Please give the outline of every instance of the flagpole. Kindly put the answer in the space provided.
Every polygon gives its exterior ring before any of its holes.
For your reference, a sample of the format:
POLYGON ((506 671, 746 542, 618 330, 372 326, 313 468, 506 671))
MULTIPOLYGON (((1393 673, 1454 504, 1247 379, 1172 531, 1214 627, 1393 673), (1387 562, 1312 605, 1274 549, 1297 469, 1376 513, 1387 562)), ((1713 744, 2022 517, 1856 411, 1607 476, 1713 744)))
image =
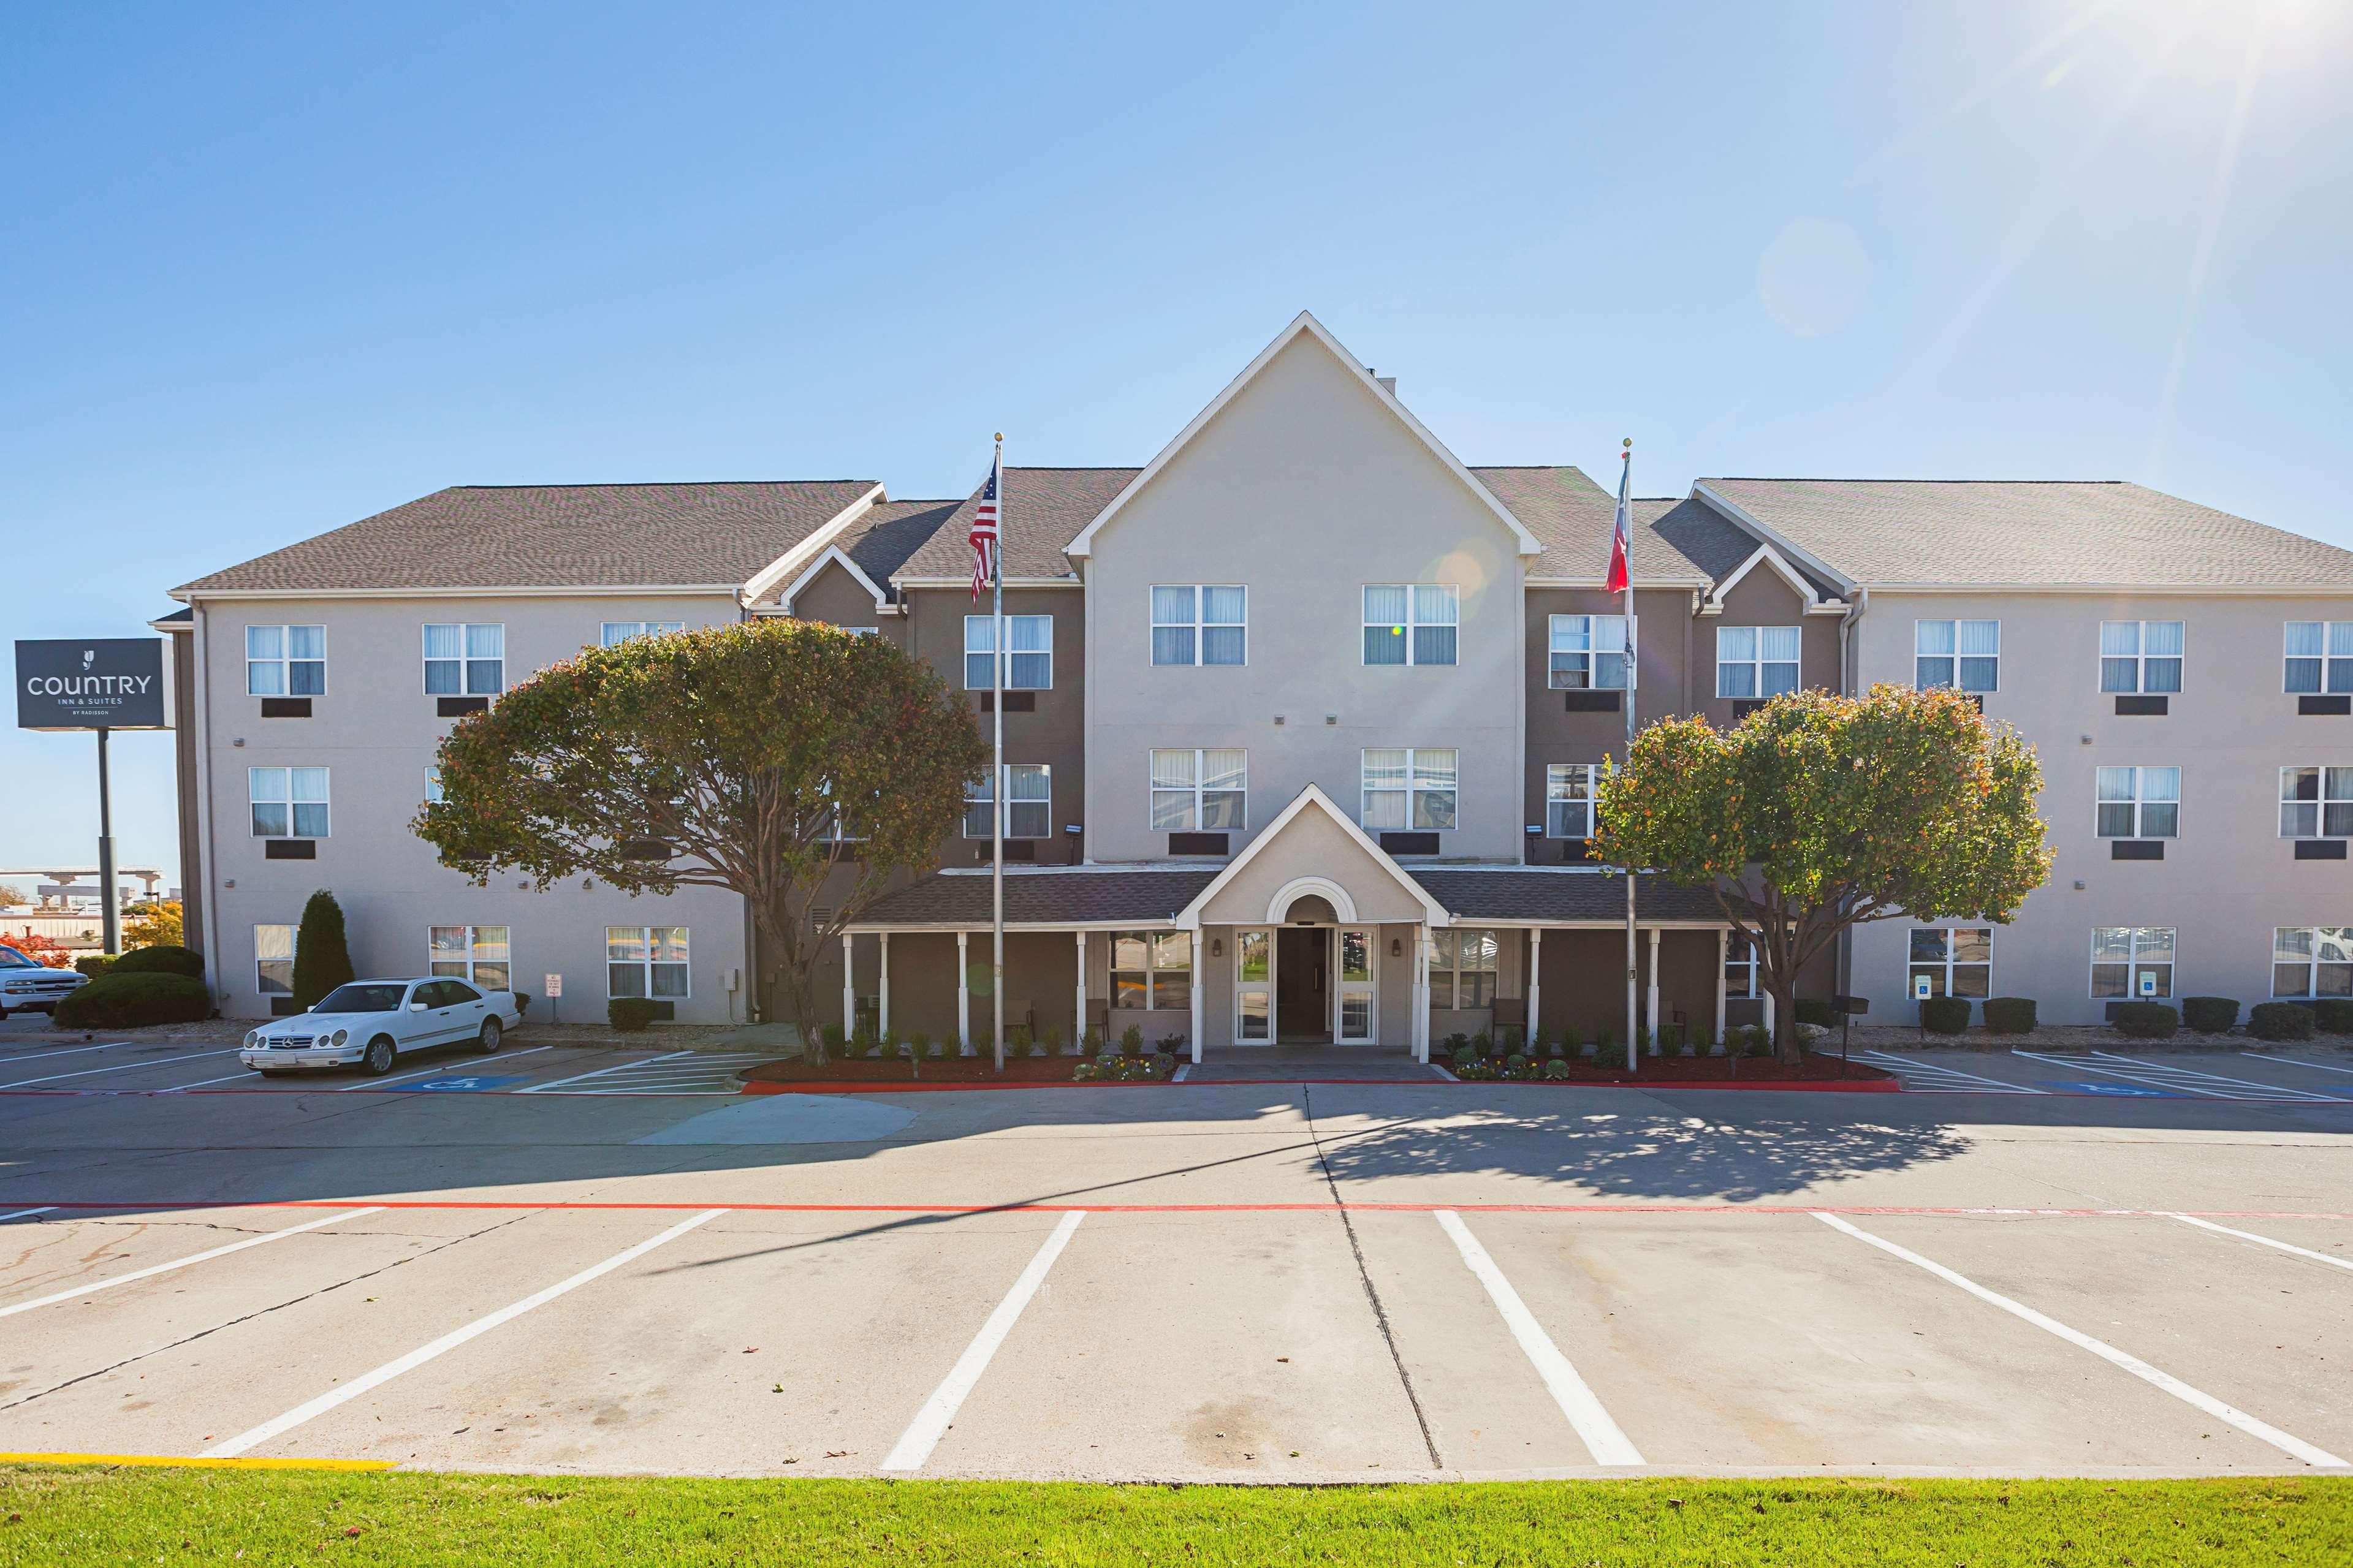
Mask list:
POLYGON ((996 538, 989 553, 993 590, 992 675, 993 743, 992 748, 992 915, 993 919, 992 1035, 995 1071, 1001 1075, 1006 1064, 1004 876, 1004 827, 1008 809, 1008 781, 1002 755, 1005 674, 1007 658, 1002 585, 1002 557, 1007 506, 1002 460, 1003 437, 1000 431, 996 436, 993 479, 997 502, 996 538))
MULTIPOLYGON (((1638 645, 1630 567, 1630 520, 1629 492, 1630 470, 1630 437, 1621 445, 1621 478, 1618 510, 1626 522, 1628 563, 1622 593, 1626 638, 1625 716, 1626 721, 1627 763, 1630 767, 1636 730, 1636 696, 1638 685, 1638 645)), ((1626 1069, 1630 1074, 1637 1068, 1639 956, 1635 868, 1626 867, 1626 1069)))

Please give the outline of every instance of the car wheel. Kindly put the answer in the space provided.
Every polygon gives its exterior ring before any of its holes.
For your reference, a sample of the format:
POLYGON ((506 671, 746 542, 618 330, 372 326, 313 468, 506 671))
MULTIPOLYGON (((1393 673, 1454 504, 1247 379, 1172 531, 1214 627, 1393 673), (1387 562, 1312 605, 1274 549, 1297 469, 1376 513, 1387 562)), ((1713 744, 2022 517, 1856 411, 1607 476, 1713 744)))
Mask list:
POLYGON ((502 1026, 496 1017, 487 1017, 482 1023, 476 1044, 476 1049, 479 1054, 488 1055, 497 1051, 501 1041, 502 1026))
POLYGON ((393 1042, 386 1037, 379 1037, 369 1043, 361 1065, 367 1076, 381 1077, 390 1073, 395 1064, 396 1053, 393 1042))

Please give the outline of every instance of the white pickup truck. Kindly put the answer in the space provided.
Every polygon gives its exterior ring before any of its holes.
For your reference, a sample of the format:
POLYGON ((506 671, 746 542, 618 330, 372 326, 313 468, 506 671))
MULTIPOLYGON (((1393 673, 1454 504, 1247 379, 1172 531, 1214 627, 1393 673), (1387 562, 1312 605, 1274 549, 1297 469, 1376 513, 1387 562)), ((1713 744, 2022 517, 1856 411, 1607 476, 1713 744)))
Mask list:
POLYGON ((88 977, 74 970, 47 967, 14 948, 0 943, 0 1018, 15 1012, 35 1010, 53 1013, 59 1000, 87 982, 88 977))
POLYGON ((266 1024, 246 1035, 239 1055, 244 1065, 267 1076, 303 1068, 357 1065, 373 1077, 390 1073, 400 1052, 459 1044, 483 1055, 497 1051, 505 1033, 520 1026, 522 1011, 514 992, 482 990, 464 981, 443 977, 353 981, 336 988, 309 1011, 266 1024))

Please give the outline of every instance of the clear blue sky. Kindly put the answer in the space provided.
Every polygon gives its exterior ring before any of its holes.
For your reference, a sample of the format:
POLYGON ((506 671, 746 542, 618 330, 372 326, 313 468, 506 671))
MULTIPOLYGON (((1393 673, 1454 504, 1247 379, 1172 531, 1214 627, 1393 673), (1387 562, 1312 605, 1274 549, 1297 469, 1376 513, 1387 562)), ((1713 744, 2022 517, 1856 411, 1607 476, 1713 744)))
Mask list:
MULTIPOLYGON (((2353 16, 2333 0, 1968 0, 1632 6, 532 5, 182 5, 18 0, 0 10, 0 624, 6 637, 138 635, 176 583, 453 483, 873 476, 904 497, 963 492, 999 426, 1021 463, 1143 462, 1300 308, 1311 308, 1469 462, 1609 462, 1622 435, 1636 438, 1638 490, 1675 494, 1703 473, 2124 478, 2351 545, 2341 494, 2353 346, 2353 16)), ((0 730, 0 865, 92 854, 91 741, 0 730)), ((174 863, 168 741, 135 736, 118 747, 118 837, 126 863, 174 863)))

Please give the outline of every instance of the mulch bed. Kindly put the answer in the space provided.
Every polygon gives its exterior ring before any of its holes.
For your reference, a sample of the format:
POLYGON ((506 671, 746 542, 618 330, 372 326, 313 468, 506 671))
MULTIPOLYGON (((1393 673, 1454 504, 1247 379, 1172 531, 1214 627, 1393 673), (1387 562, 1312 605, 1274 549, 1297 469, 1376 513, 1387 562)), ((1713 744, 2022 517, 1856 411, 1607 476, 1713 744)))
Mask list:
POLYGON ((748 1083, 917 1085, 947 1084, 1071 1084, 1079 1056, 1008 1058, 1002 1075, 995 1070, 991 1057, 928 1058, 920 1063, 920 1072, 912 1072, 906 1060, 888 1061, 874 1058, 836 1059, 820 1066, 796 1058, 761 1064, 737 1074, 748 1083))
POLYGON ((1620 1066, 1599 1069, 1589 1062, 1571 1062, 1566 1079, 1482 1079, 1465 1081, 1527 1081, 1577 1085, 1619 1084, 1638 1086, 1688 1085, 1694 1086, 1757 1085, 1770 1083, 1817 1085, 1841 1081, 1898 1087, 1894 1074, 1857 1062, 1848 1063, 1843 1073, 1837 1055, 1811 1054, 1793 1067, 1785 1067, 1767 1058, 1684 1057, 1641 1058, 1636 1070, 1630 1074, 1620 1066))

